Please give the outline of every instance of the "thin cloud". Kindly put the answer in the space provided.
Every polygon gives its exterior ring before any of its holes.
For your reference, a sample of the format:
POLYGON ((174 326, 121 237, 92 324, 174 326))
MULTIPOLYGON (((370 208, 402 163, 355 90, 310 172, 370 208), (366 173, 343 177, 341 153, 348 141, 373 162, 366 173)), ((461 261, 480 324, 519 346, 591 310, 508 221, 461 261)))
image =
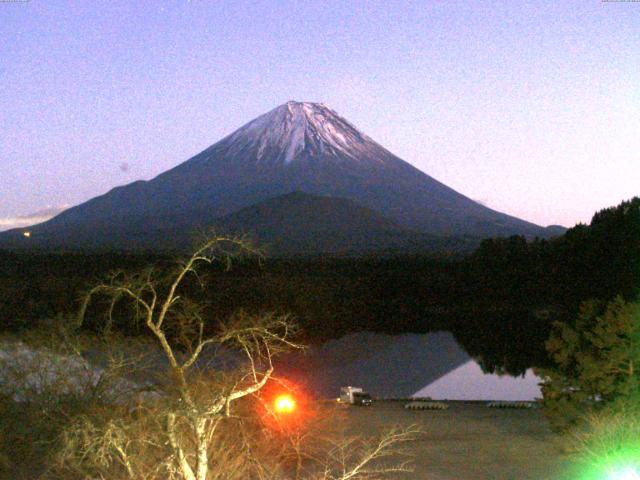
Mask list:
POLYGON ((49 206, 41 210, 25 215, 10 217, 0 217, 0 231, 10 230, 16 228, 23 228, 40 223, 45 222, 68 208, 70 205, 64 205, 55 207, 49 206))

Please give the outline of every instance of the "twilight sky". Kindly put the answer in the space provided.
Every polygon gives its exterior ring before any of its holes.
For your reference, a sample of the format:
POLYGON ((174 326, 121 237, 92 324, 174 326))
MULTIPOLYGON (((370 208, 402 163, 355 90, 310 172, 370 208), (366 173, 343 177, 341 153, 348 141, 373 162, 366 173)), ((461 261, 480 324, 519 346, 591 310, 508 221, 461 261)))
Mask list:
POLYGON ((640 194, 640 3, 591 0, 515 1, 298 1, 110 0, 106 2, 33 0, 26 2, 0 2, 0 230, 27 220, 15 217, 33 214, 39 218, 57 207, 77 204, 123 183, 150 178, 191 157, 250 120, 288 100, 324 102, 392 152, 456 190, 495 209, 544 225, 588 222, 595 211, 640 194))

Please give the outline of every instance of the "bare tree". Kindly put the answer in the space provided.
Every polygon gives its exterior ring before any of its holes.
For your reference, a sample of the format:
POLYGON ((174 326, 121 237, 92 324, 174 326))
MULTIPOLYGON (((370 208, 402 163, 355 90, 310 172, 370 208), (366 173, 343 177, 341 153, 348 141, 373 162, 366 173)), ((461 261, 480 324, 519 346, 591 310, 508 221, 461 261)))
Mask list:
MULTIPOLYGON (((122 301, 133 307, 136 321, 150 334, 150 345, 160 352, 169 371, 153 382, 153 390, 107 404, 100 403, 69 420, 49 473, 52 478, 148 479, 185 480, 295 479, 302 480, 349 480, 382 478, 388 474, 409 471, 402 445, 415 437, 416 429, 392 430, 376 441, 367 441, 358 436, 350 437, 332 431, 331 423, 341 423, 332 408, 319 412, 315 424, 305 421, 279 429, 256 413, 256 404, 267 404, 261 393, 270 381, 275 382, 273 357, 283 352, 302 348, 295 340, 296 331, 288 316, 236 314, 213 330, 205 325, 205 311, 185 296, 187 277, 201 282, 197 267, 217 261, 229 262, 230 256, 254 250, 246 242, 228 237, 214 237, 205 241, 167 276, 157 268, 134 273, 117 272, 89 290, 83 300, 78 319, 78 326, 82 325, 93 300, 100 296, 107 299, 105 332, 110 338, 114 314, 122 301), (214 360, 224 360, 236 368, 222 368, 214 360)), ((135 351, 133 366, 144 357, 143 352, 135 351)), ((129 379, 136 378, 132 371, 118 370, 129 379)), ((123 345, 116 348, 126 352, 126 338, 123 345)), ((266 415, 278 415, 266 408, 266 415)))
MULTIPOLYGON (((108 329, 112 321, 112 314, 117 303, 126 300, 133 304, 138 318, 158 343, 169 366, 171 377, 170 387, 175 389, 177 403, 165 412, 163 431, 172 454, 171 460, 179 478, 186 480, 206 480, 209 474, 209 447, 221 419, 230 416, 233 403, 262 389, 273 375, 273 357, 284 350, 302 348, 291 337, 296 332, 287 316, 253 316, 241 313, 222 325, 213 336, 205 336, 205 322, 198 306, 179 294, 187 275, 198 276, 198 266, 220 260, 228 262, 232 253, 253 251, 246 241, 225 237, 213 237, 203 242, 188 259, 180 263, 165 285, 152 268, 132 275, 119 272, 111 275, 107 281, 92 288, 85 297, 79 315, 79 323, 83 323, 90 301, 99 294, 109 299, 108 329), (196 366, 205 349, 210 346, 218 350, 225 348, 243 353, 248 366, 239 377, 230 382, 222 382, 203 393, 202 383, 196 366)), ((133 479, 135 474, 126 459, 126 441, 117 440, 118 429, 110 424, 108 437, 120 460, 133 479)), ((213 387, 213 383, 209 381, 206 387, 213 387)))

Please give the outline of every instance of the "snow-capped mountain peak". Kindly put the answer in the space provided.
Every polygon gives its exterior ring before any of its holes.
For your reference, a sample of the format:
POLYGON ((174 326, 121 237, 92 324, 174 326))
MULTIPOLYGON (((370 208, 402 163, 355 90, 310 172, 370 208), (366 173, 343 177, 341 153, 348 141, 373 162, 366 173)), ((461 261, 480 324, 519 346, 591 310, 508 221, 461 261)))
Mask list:
MULTIPOLYGON (((399 233, 394 227, 429 235, 509 236, 515 234, 545 237, 548 232, 538 226, 484 207, 441 183, 402 160, 359 131, 350 123, 323 104, 291 101, 284 104, 255 119, 190 159, 148 181, 139 181, 120 187, 64 212, 45 223, 30 227, 28 238, 20 229, 0 233, 0 246, 67 248, 73 246, 154 249, 163 244, 172 249, 180 242, 188 243, 192 231, 209 226, 216 226, 221 219, 251 206, 257 206, 251 211, 255 229, 267 232, 307 231, 308 224, 291 222, 309 215, 327 215, 325 225, 356 225, 348 216, 367 217, 363 207, 387 220, 382 230, 399 233), (282 197, 293 192, 314 196, 307 202, 304 196, 287 197, 286 202, 264 203, 269 199, 282 197), (322 199, 327 196, 353 202, 347 209, 322 199)), ((363 233, 370 244, 369 249, 386 249, 373 238, 385 238, 389 249, 400 238, 407 241, 406 231, 397 236, 358 232, 341 227, 334 232, 349 232, 348 241, 354 246, 363 233)), ((331 242, 338 238, 326 233, 331 242)))
POLYGON ((256 162, 277 162, 287 164, 301 158, 309 158, 319 154, 350 159, 359 161, 374 149, 382 148, 358 130, 353 125, 322 103, 289 101, 250 122, 220 142, 230 154, 251 149, 254 153, 256 162))

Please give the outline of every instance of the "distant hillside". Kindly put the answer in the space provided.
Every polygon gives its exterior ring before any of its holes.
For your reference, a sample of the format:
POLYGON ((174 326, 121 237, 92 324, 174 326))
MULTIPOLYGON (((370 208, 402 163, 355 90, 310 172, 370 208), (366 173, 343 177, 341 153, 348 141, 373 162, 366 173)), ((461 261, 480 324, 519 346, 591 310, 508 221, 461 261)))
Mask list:
POLYGON ((370 209, 343 198, 323 197, 296 192, 273 198, 241 210, 216 221, 218 230, 247 235, 266 247, 268 253, 275 256, 327 254, 338 255, 354 255, 370 253, 413 254, 420 252, 469 252, 479 245, 480 238, 464 238, 438 237, 408 230, 370 209))
MULTIPOLYGON (((347 199, 306 194, 301 192, 294 192, 263 201, 220 218, 211 218, 211 212, 203 211, 196 214, 203 222, 195 226, 185 219, 148 218, 126 228, 117 230, 106 224, 73 230, 73 238, 61 238, 44 228, 28 239, 31 247, 43 250, 51 248, 72 250, 88 245, 94 245, 91 250, 166 251, 188 250, 199 233, 208 230, 232 235, 245 236, 263 248, 268 255, 273 257, 326 255, 349 256, 373 254, 462 253, 469 253, 480 244, 481 239, 472 237, 438 237, 408 230, 372 210, 347 199)), ((6 235, 5 242, 8 247, 22 250, 25 239, 20 231, 12 231, 13 237, 6 235)))

